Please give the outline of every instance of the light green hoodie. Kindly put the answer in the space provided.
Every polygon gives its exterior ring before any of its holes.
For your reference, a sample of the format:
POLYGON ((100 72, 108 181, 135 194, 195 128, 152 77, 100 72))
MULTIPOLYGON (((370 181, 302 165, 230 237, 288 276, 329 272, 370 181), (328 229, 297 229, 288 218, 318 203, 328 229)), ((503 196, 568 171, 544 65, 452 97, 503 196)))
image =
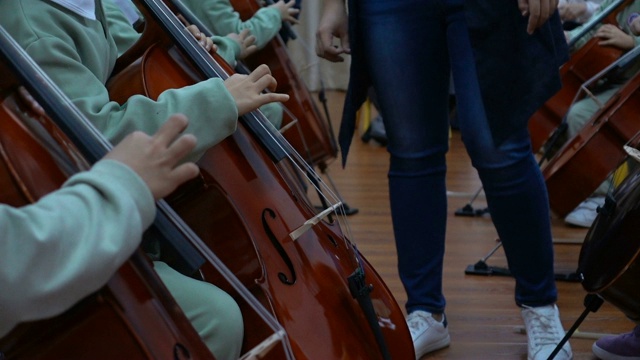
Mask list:
POLYGON ((209 148, 233 133, 236 129, 238 113, 234 99, 226 89, 221 79, 209 79, 187 87, 164 91, 156 101, 141 95, 133 95, 123 106, 111 100, 105 85, 111 74, 118 56, 134 42, 138 35, 128 22, 121 11, 108 1, 104 11, 100 0, 96 0, 96 20, 87 19, 52 2, 44 0, 14 0, 0 2, 0 23, 97 128, 112 142, 116 143, 135 130, 141 130, 149 134, 155 133, 171 114, 183 112, 189 119, 189 126, 185 132, 197 135, 198 144, 188 160, 196 160, 209 148))

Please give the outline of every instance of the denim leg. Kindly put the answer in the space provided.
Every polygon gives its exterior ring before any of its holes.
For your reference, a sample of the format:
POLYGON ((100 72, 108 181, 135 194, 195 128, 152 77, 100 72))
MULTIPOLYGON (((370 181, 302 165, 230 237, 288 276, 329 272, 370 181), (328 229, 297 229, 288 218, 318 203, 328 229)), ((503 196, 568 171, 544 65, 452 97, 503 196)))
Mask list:
POLYGON ((529 133, 525 127, 497 147, 493 142, 487 120, 482 103, 465 22, 463 17, 451 22, 448 28, 448 37, 451 61, 458 106, 458 119, 463 141, 482 182, 493 222, 503 245, 510 270, 516 281, 515 301, 518 305, 539 306, 554 303, 557 298, 553 267, 554 263, 548 197, 544 180, 531 150, 529 133))
POLYGON ((441 1, 405 0, 366 0, 358 3, 359 23, 364 36, 361 40, 366 50, 367 64, 377 94, 389 141, 387 147, 391 156, 390 169, 388 174, 391 212, 397 251, 400 277, 408 296, 407 311, 422 310, 437 313, 444 312, 445 300, 442 291, 442 274, 447 207, 445 180, 446 169, 445 156, 448 149, 448 118, 447 114, 449 75, 449 65, 445 33, 446 25, 441 1))
POLYGON ((461 0, 368 0, 358 2, 358 23, 363 34, 362 43, 365 49, 368 69, 377 92, 389 142, 387 149, 391 156, 389 175, 390 201, 400 276, 408 296, 407 310, 444 311, 445 299, 442 293, 442 266, 447 210, 445 179, 446 172, 445 155, 448 149, 447 97, 450 69, 453 73, 458 103, 458 115, 464 143, 483 184, 494 223, 504 246, 510 268, 516 280, 516 303, 532 306, 544 305, 554 302, 557 296, 553 272, 553 257, 548 202, 545 184, 530 148, 529 136, 526 127, 496 148, 493 143, 481 99, 461 0))
POLYGON ((557 293, 554 276, 554 263, 546 187, 535 159, 531 156, 501 168, 491 168, 477 169, 484 187, 491 216, 503 245, 509 268, 516 280, 515 300, 518 305, 541 306, 554 303, 557 299, 557 293))

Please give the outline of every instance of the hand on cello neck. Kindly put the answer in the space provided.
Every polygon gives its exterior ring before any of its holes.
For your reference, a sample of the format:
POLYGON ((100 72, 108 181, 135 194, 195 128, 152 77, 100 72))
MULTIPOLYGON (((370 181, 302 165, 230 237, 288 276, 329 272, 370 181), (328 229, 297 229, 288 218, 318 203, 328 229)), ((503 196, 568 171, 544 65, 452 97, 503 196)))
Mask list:
POLYGON ((261 65, 248 75, 238 74, 234 74, 225 80, 225 86, 235 100, 238 110, 239 115, 243 115, 258 108, 263 105, 274 102, 284 102, 289 99, 289 95, 285 94, 275 93, 277 82, 266 65, 261 65), (262 92, 267 88, 272 92, 262 92))

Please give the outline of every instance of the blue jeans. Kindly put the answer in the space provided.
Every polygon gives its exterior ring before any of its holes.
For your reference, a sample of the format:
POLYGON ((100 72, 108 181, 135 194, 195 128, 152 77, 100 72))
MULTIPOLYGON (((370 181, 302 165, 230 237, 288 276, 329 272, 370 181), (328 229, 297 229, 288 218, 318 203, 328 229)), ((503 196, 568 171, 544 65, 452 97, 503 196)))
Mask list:
MULTIPOLYGON (((445 300, 442 289, 442 274, 447 214, 447 203, 445 182, 446 168, 445 155, 448 150, 448 94, 450 73, 453 74, 460 131, 464 144, 483 185, 492 219, 503 244, 509 267, 516 280, 515 300, 518 305, 539 306, 555 303, 557 296, 553 267, 553 251, 548 200, 545 183, 531 150, 529 135, 526 126, 498 145, 494 144, 487 120, 493 114, 486 114, 482 102, 466 25, 463 0, 355 0, 359 30, 367 64, 352 64, 352 66, 367 66, 377 93, 389 141, 387 148, 391 156, 388 176, 392 219, 397 249, 400 276, 408 296, 407 311, 423 310, 436 313, 444 312, 445 300)), ((468 241, 474 241, 472 233, 468 241)))

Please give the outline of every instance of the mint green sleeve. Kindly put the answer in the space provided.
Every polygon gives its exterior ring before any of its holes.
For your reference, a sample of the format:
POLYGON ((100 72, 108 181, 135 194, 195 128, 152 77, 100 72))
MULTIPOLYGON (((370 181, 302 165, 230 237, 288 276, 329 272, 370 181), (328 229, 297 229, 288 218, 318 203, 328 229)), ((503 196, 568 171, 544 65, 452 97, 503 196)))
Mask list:
POLYGON ((129 48, 140 38, 140 34, 134 29, 129 20, 122 10, 114 2, 107 0, 102 2, 105 11, 105 15, 107 19, 109 32, 112 36, 118 49, 118 56, 122 55, 129 48))
MULTIPOLYGON (((122 106, 110 100, 108 90, 100 79, 85 66, 74 47, 55 37, 39 38, 25 48, 29 54, 75 104, 111 142, 116 143, 135 130, 140 130, 150 134, 155 133, 171 114, 180 113, 185 114, 189 120, 189 125, 185 132, 196 135, 198 140, 196 148, 186 160, 195 161, 210 147, 216 144, 234 132, 237 125, 238 110, 234 100, 221 79, 209 79, 184 88, 165 90, 156 101, 141 95, 134 95, 122 106)), ((106 63, 103 69, 110 69, 106 63)))
POLYGON ((270 40, 277 35, 282 25, 282 19, 280 13, 277 9, 269 7, 264 7, 257 11, 251 18, 246 21, 242 21, 238 12, 236 12, 228 0, 181 0, 214 34, 224 36, 230 33, 239 33, 245 29, 249 29, 252 35, 256 36, 256 44, 259 49, 263 48, 270 40))
POLYGON ((127 166, 113 160, 101 160, 89 171, 74 175, 58 190, 42 198, 38 202, 18 208, 0 204, 0 290, 0 338, 21 322, 42 319, 59 314, 104 285, 140 244, 143 231, 151 224, 155 215, 155 202, 146 184, 127 166))
POLYGON ((233 67, 235 67, 237 63, 237 59, 240 54, 241 50, 240 45, 234 40, 225 36, 217 36, 212 36, 212 40, 217 47, 217 53, 229 64, 233 67))

